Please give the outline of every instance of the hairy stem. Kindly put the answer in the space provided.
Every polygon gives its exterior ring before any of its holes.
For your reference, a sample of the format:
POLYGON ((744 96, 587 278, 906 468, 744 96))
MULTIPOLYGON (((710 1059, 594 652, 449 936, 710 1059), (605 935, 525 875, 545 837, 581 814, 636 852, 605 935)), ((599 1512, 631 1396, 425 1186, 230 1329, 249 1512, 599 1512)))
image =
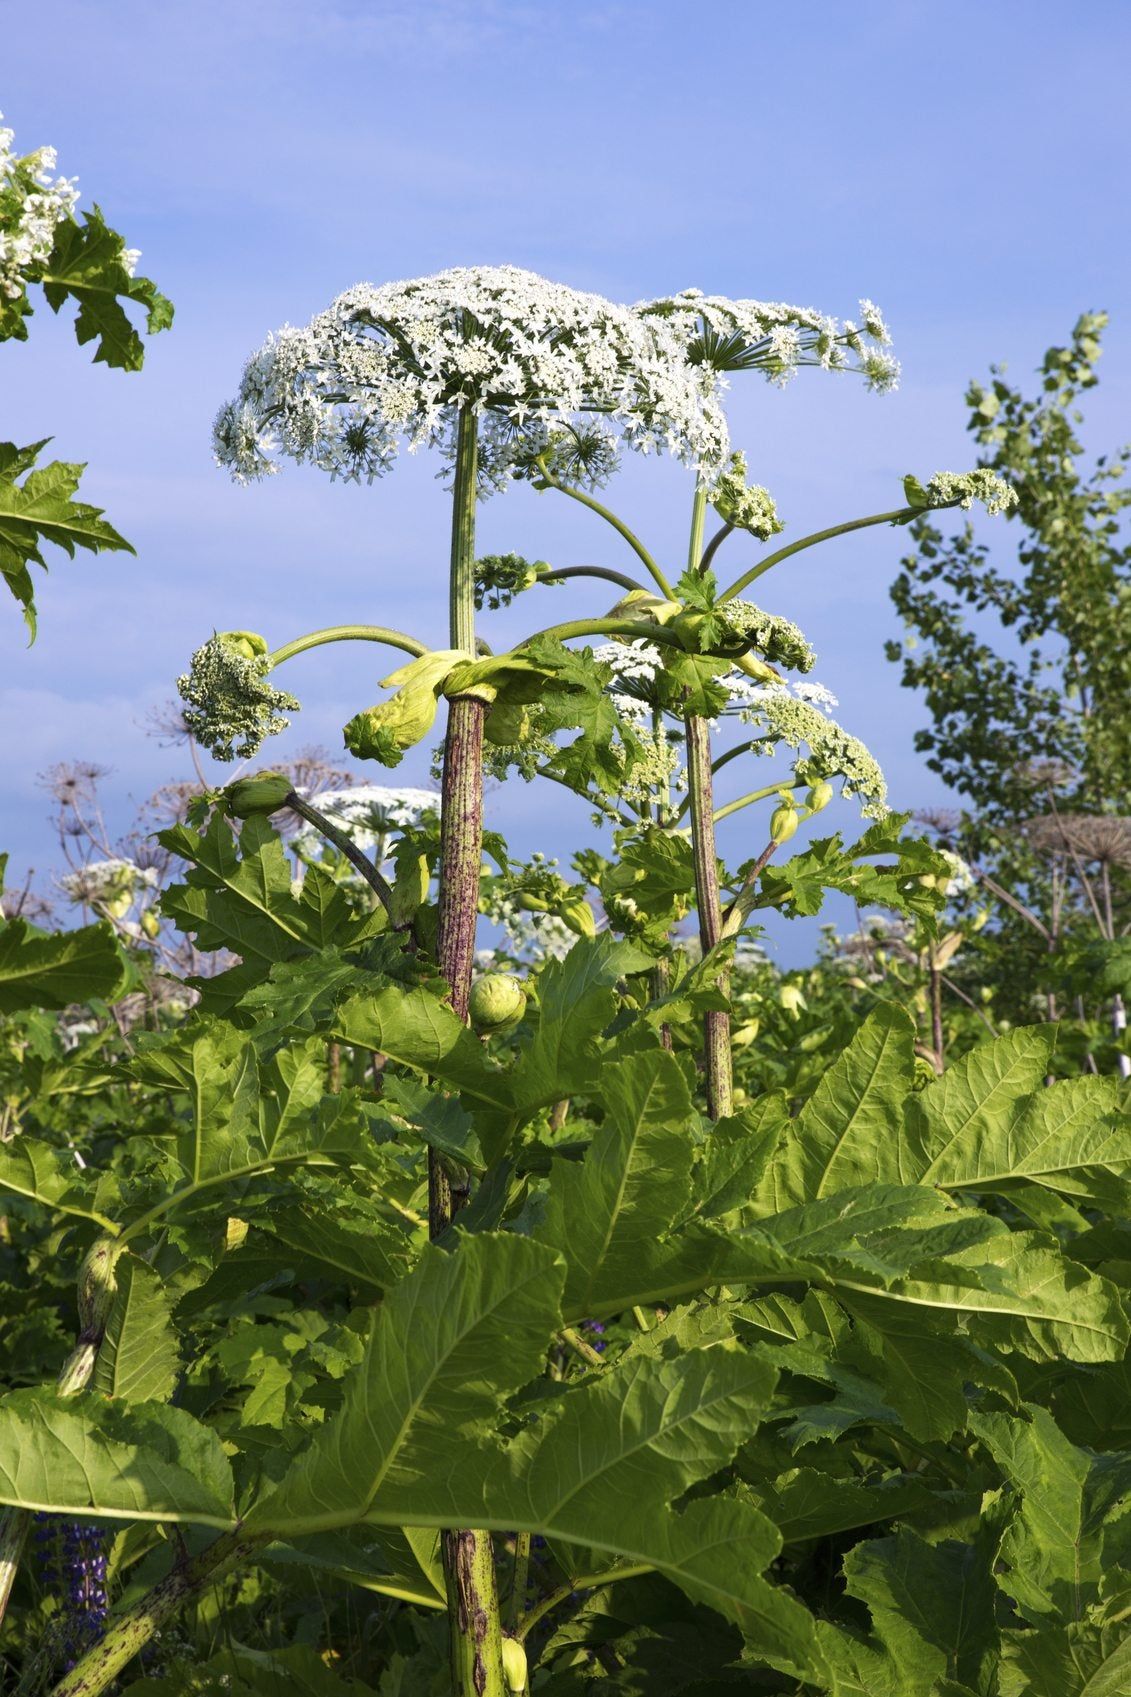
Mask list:
MULTIPOLYGON (((449 986, 452 1009, 466 1020, 471 985, 482 856, 484 702, 471 695, 450 700, 443 764, 437 950, 439 970, 449 986)), ((488 1530, 446 1530, 442 1539, 449 1617, 453 1697, 507 1697, 502 1654, 502 1628, 493 1545, 488 1530)), ((458 421, 450 564, 450 645, 471 654, 475 652, 474 564, 477 485, 477 426, 474 413, 465 405, 458 421)), ((444 1234, 466 1193, 466 1177, 451 1174, 436 1150, 429 1149, 429 1228, 432 1239, 444 1234)))
POLYGON ((79 1661, 52 1690, 51 1697, 94 1697, 110 1688, 123 1668, 186 1602, 242 1560, 267 1539, 242 1537, 239 1532, 231 1532, 216 1540, 194 1559, 176 1565, 171 1573, 130 1609, 112 1618, 100 1640, 79 1661))
POLYGON ((392 922, 392 889, 375 864, 354 844, 350 838, 307 801, 292 791, 286 798, 285 805, 311 825, 345 856, 374 891, 392 922))

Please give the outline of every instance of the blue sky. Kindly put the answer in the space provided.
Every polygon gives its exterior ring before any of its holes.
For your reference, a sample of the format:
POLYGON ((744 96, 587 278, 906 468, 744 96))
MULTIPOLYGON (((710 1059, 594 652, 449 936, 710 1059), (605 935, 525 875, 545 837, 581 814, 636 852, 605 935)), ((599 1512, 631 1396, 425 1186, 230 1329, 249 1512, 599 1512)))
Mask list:
MULTIPOLYGON (((752 379, 735 387, 729 412, 754 477, 774 491, 791 536, 891 504, 903 472, 965 467, 963 385, 998 360, 1022 378, 1085 308, 1111 310, 1102 386, 1089 405, 1088 435, 1099 447, 1131 435, 1131 309, 1123 186, 1131 12, 1121 0, 1021 0, 787 5, 721 0, 531 6, 518 0, 233 0, 157 8, 130 0, 59 0, 46 24, 28 6, 6 8, 0 106, 24 150, 49 141, 177 306, 175 330, 154 341, 141 375, 94 369, 65 324, 38 310, 28 343, 0 349, 0 433, 24 441, 51 434, 59 457, 89 461, 83 490, 135 544, 138 555, 56 560, 41 593, 41 638, 26 651, 14 607, 0 622, 0 740, 5 798, 3 839, 17 876, 56 861, 37 773, 74 756, 114 768, 105 790, 117 827, 159 782, 182 774, 185 758, 144 734, 146 712, 167 699, 191 649, 214 628, 259 628, 273 641, 344 619, 386 622, 444 639, 447 502, 426 459, 403 459, 392 477, 359 491, 292 469, 254 490, 235 489, 210 462, 209 421, 268 329, 307 319, 352 282, 418 275, 449 265, 511 262, 626 301, 686 287, 807 304, 848 316, 865 294, 885 308, 905 374, 897 395, 874 398, 856 380, 806 371, 783 393, 752 379)), ((923 712, 882 656, 896 625, 887 597, 904 533, 877 529, 805 556, 760 583, 763 604, 800 622, 821 656, 816 675, 840 696, 839 718, 882 759, 896 804, 913 808, 943 797, 911 745, 923 712)), ((561 563, 620 560, 588 515, 519 489, 481 509, 481 552, 514 549, 561 563)), ((283 680, 305 703, 279 754, 316 742, 337 753, 343 721, 377 695, 374 651, 336 648, 298 662, 283 680)), ((520 785, 491 799, 491 820, 520 852, 567 853, 590 833, 580 804, 520 785)), ((632 464, 611 491, 614 503, 663 551, 680 554, 689 476, 674 464, 632 464)), ((761 847, 762 827, 735 826, 724 844, 736 860, 761 847)), ((812 951, 811 927, 775 932, 786 961, 812 951)), ((556 617, 593 604, 571 587, 542 602, 556 617)), ((419 782, 423 756, 397 774, 419 782)), ((851 828, 847 807, 825 817, 851 828)))

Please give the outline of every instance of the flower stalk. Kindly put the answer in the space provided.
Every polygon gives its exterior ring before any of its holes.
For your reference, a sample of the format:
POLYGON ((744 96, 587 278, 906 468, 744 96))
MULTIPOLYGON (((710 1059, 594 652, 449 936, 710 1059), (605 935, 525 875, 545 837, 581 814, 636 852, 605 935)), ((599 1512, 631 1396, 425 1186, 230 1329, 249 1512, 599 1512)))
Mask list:
MULTIPOLYGON (((715 818, 709 722, 701 714, 687 713, 684 719, 689 807, 701 950, 704 957, 721 941, 723 922, 715 836, 715 818)), ((733 1108, 733 1075, 729 1013, 714 1008, 704 1014, 704 1060, 708 1114, 715 1120, 730 1114, 733 1108)), ((705 487, 700 483, 694 494, 688 556, 688 571, 701 571, 707 498, 705 487)), ((720 977, 719 984, 725 994, 729 980, 720 977)))

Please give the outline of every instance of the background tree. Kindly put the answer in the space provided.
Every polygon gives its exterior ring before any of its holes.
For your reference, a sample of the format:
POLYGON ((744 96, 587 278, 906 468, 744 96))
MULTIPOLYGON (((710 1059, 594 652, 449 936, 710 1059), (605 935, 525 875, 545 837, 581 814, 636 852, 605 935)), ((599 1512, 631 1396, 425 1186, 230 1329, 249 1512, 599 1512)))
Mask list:
POLYGON ((912 526, 916 551, 905 558, 891 594, 910 634, 886 645, 889 659, 902 663, 902 684, 924 691, 932 722, 914 738, 928 765, 968 803, 960 814, 928 816, 942 838, 972 860, 979 881, 978 900, 992 896, 997 916, 982 938, 982 953, 1002 942, 1000 988, 1011 996, 1014 1017, 1033 1018, 1032 992, 1041 990, 1049 1017, 1071 1008, 1084 1017, 1088 992, 1108 997, 1116 1047, 1122 1039, 1126 972, 1119 944, 1129 918, 1125 855, 1110 851, 1131 790, 1131 748, 1124 724, 1131 685, 1131 544, 1123 518, 1131 493, 1123 484, 1128 449, 1090 459, 1081 440, 1080 396, 1095 385, 1105 313, 1081 315, 1066 346, 1049 348, 1041 364, 1041 390, 1031 398, 1006 382, 1004 368, 992 367, 992 381, 968 387, 969 427, 982 449, 981 463, 1010 481, 1019 499, 1009 515, 1020 530, 1014 562, 1000 565, 969 524, 958 536, 945 537, 926 514, 912 526))

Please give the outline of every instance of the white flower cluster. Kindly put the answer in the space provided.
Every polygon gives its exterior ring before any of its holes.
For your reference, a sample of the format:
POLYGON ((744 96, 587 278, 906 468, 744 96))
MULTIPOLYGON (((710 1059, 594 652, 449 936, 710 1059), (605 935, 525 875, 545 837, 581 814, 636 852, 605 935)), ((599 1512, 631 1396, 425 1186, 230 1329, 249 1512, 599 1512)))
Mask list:
POLYGON ((237 398, 220 411, 214 429, 215 458, 241 482, 274 472, 278 454, 313 464, 334 476, 371 480, 389 470, 402 439, 411 450, 432 444, 451 454, 457 409, 469 404, 479 416, 481 472, 497 484, 507 473, 516 438, 587 413, 606 414, 626 443, 644 452, 666 448, 688 463, 714 470, 725 458, 728 436, 712 369, 693 361, 679 325, 656 313, 644 314, 511 266, 456 268, 428 277, 380 285, 360 284, 344 293, 304 328, 286 327, 270 337, 245 368, 237 398))
POLYGON ((13 132, 0 124, 0 295, 17 300, 23 293, 29 273, 46 263, 52 250, 58 225, 73 216, 78 199, 76 180, 53 175, 57 161, 56 150, 47 146, 21 158, 13 152, 13 132))
POLYGON ((597 645, 593 649, 593 658, 596 663, 611 666, 620 678, 645 682, 650 682, 662 666, 662 657, 657 647, 643 639, 638 638, 623 642, 615 641, 597 645))
POLYGON ((988 468, 982 467, 966 473, 939 472, 933 475, 926 486, 927 504, 932 507, 959 505, 964 509, 970 509, 975 500, 984 505, 987 514, 992 516, 1008 511, 1017 504, 1018 497, 1015 490, 1004 480, 988 468))
POLYGON ((799 779, 807 783, 841 776, 843 795, 862 797, 861 813, 866 817, 883 818, 886 814, 886 784, 879 765, 864 744, 829 717, 826 710, 836 699, 818 683, 753 685, 740 674, 724 679, 740 720, 763 731, 765 746, 755 751, 771 755, 782 742, 797 751, 805 744, 810 754, 795 764, 799 779))
POLYGON ((639 303, 635 309, 644 317, 657 317, 676 329, 690 358, 719 372, 757 370, 773 383, 786 384, 800 366, 818 366, 827 370, 852 370, 864 375, 870 389, 881 392, 897 387, 900 365, 887 350, 891 337, 879 309, 869 300, 860 300, 860 323, 839 320, 814 310, 786 304, 706 295, 693 288, 672 296, 639 303))
POLYGON ((719 680, 728 692, 731 707, 739 708, 756 707, 763 703, 768 694, 791 694, 799 701, 827 711, 838 704, 838 698, 825 686, 816 681, 802 680, 784 680, 779 686, 770 686, 754 681, 736 669, 719 680))
POLYGON ((89 863, 76 871, 58 877, 58 887, 73 901, 84 905, 107 904, 156 887, 159 879, 154 868, 141 868, 128 859, 116 857, 89 863))
MULTIPOLYGON (((310 793, 300 791, 317 810, 348 835, 359 849, 382 860, 390 853, 392 834, 413 827, 431 814, 439 814, 440 794, 419 788, 359 785, 348 789, 310 793)), ((324 838, 311 826, 297 833, 293 841, 297 853, 317 854, 324 846, 324 838)))

